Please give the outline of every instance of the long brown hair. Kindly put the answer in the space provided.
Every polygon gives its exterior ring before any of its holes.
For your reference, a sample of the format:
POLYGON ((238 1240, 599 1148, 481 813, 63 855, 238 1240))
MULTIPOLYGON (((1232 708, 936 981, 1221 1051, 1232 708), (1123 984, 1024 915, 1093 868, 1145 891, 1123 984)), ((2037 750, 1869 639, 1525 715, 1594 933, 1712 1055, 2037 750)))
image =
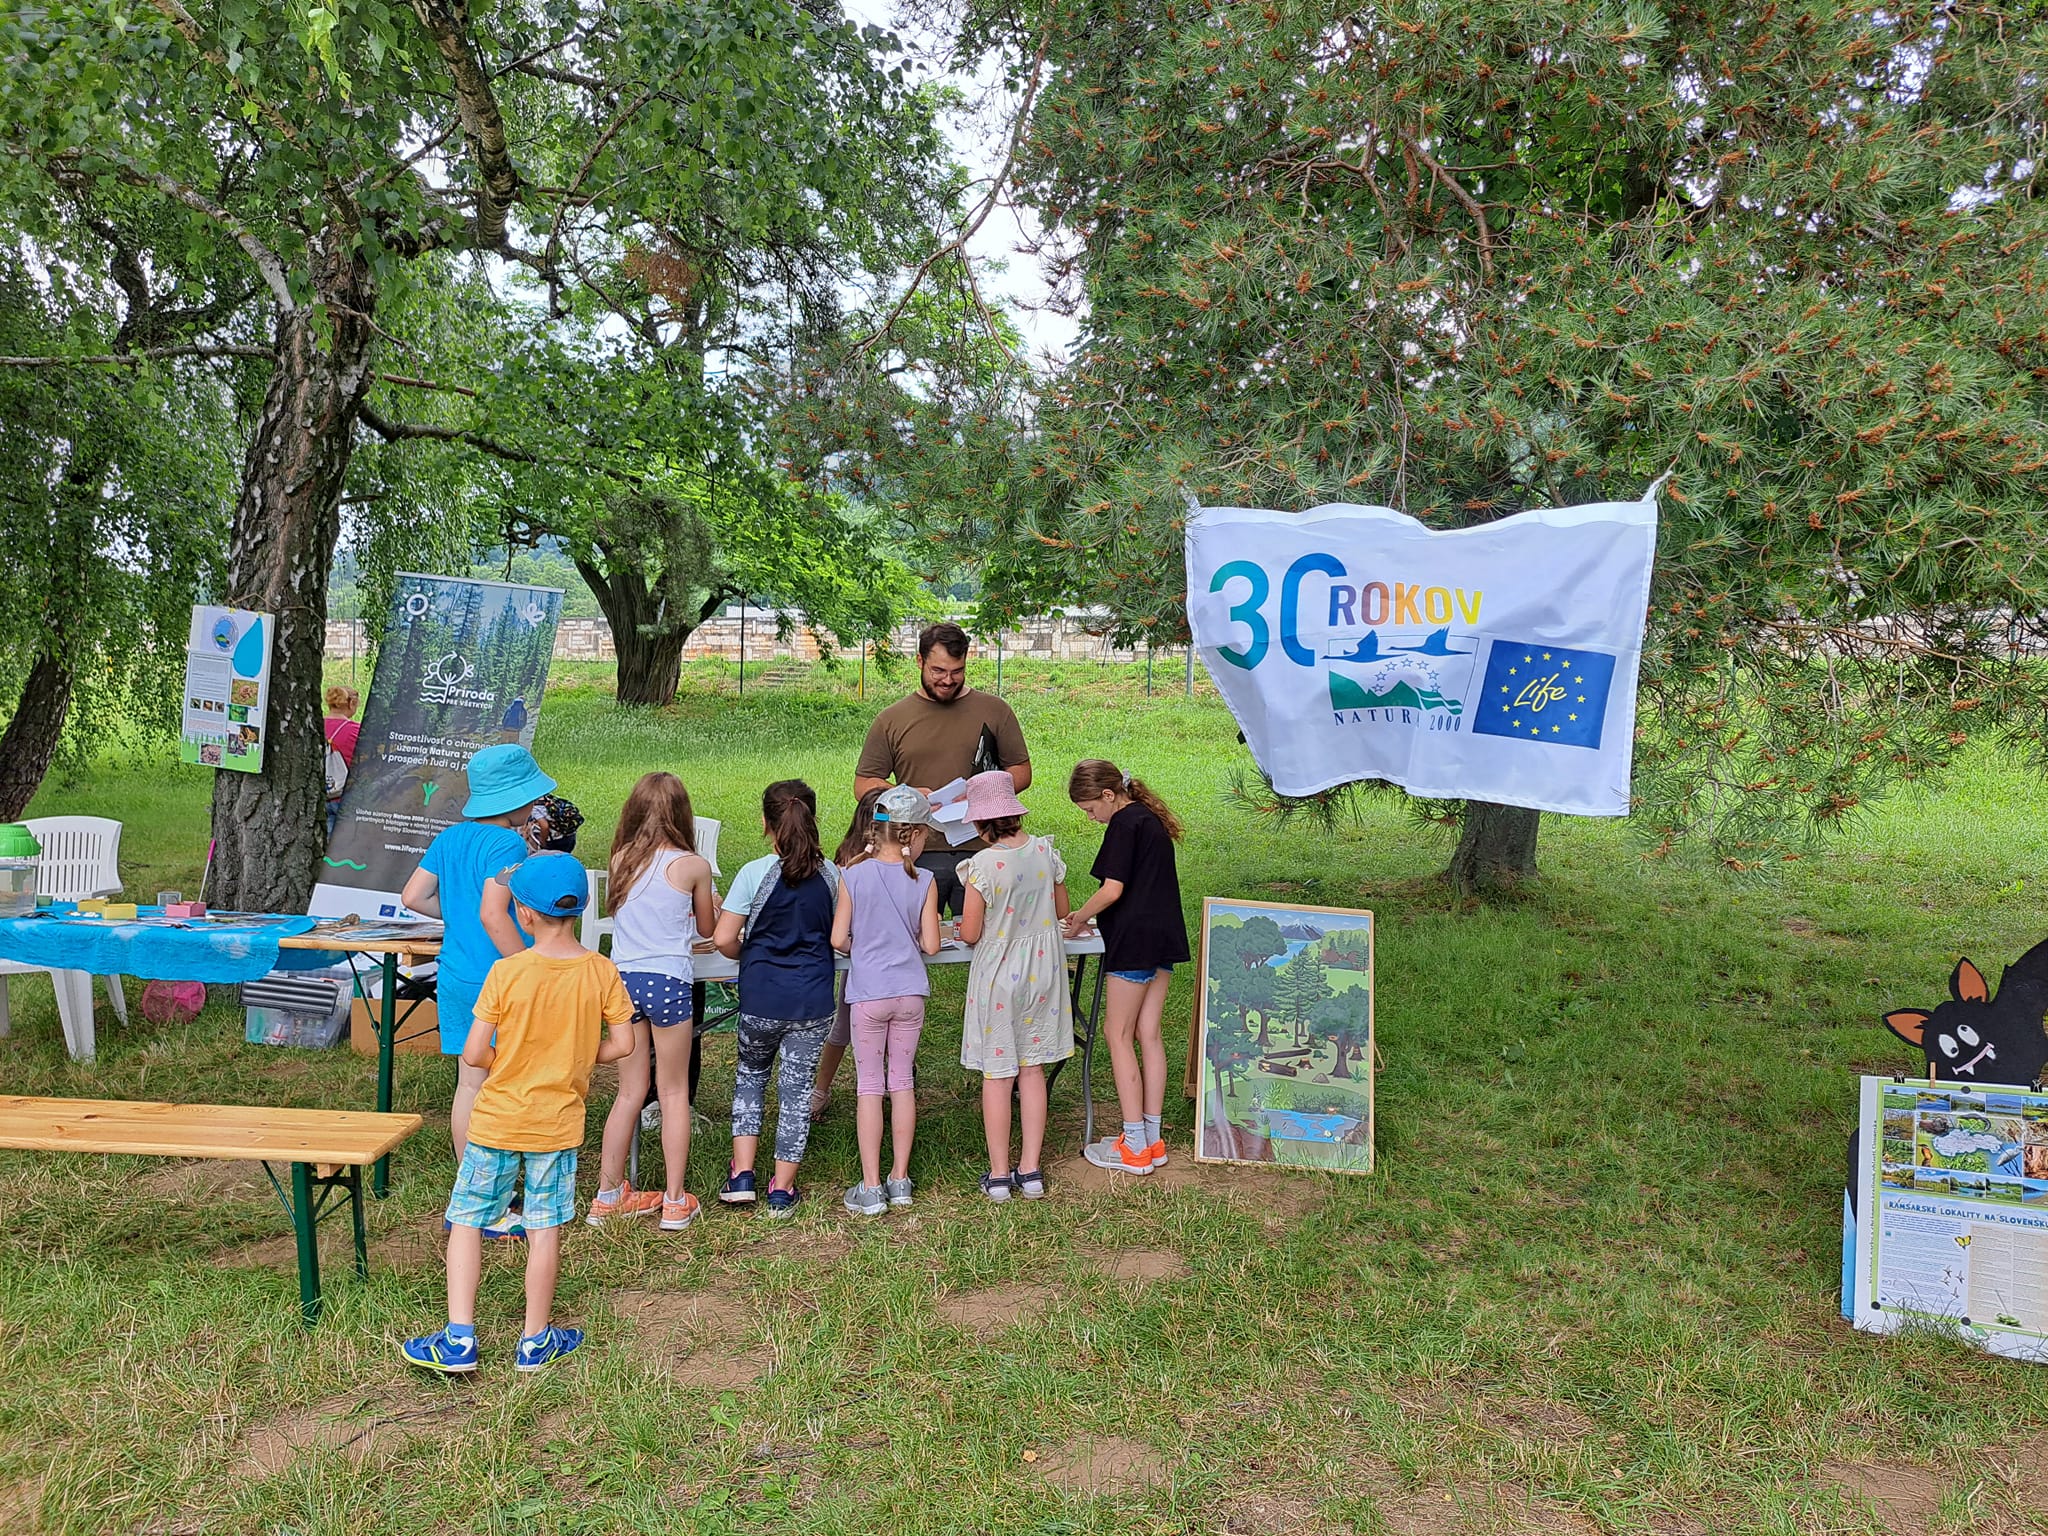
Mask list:
POLYGON ((874 807, 887 786, 878 786, 869 790, 860 796, 847 831, 834 854, 833 862, 841 868, 849 868, 869 855, 874 826, 874 807))
POLYGON ((816 815, 816 795, 808 784, 800 780, 784 780, 770 784, 763 793, 763 814, 781 862, 783 880, 793 885, 815 876, 825 862, 816 815))
POLYGON ((695 852, 695 825, 691 799, 682 781, 672 772, 654 772, 644 775, 634 786, 621 811, 609 859, 607 905, 613 913, 628 898, 657 853, 669 848, 695 852))
POLYGON ((1141 780, 1126 774, 1113 763, 1106 760, 1095 759, 1078 762, 1070 775, 1069 796, 1076 805, 1099 798, 1103 793, 1119 793, 1144 806, 1156 816, 1174 841, 1183 837, 1183 826, 1161 797, 1141 780))

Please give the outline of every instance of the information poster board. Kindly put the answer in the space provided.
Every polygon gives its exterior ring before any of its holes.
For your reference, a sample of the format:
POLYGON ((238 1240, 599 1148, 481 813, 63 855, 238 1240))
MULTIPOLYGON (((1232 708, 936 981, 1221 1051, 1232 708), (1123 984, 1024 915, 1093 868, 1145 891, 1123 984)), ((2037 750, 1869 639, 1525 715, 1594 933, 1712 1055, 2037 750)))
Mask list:
POLYGON ((1930 1327, 1946 1330, 1991 1353, 2048 1363, 2048 1094, 2025 1088, 1865 1076, 1861 1079, 1855 1227, 1845 1251, 1845 1292, 1856 1327, 1879 1333, 1930 1327))
POLYGON ((194 608, 188 640, 187 661, 181 713, 180 760, 191 765, 260 773, 265 755, 274 617, 267 613, 201 604, 194 608))
POLYGON ((1189 1076, 1199 1098, 1195 1148, 1198 1160, 1253 1163, 1364 1173, 1373 1167, 1373 916, 1367 911, 1210 897, 1204 899, 1198 981, 1199 999, 1189 1076))
POLYGON ((309 909, 315 916, 403 917, 400 891, 436 833, 458 820, 468 795, 465 767, 478 749, 501 742, 532 745, 561 609, 561 590, 402 572, 397 581, 364 712, 355 756, 309 909))

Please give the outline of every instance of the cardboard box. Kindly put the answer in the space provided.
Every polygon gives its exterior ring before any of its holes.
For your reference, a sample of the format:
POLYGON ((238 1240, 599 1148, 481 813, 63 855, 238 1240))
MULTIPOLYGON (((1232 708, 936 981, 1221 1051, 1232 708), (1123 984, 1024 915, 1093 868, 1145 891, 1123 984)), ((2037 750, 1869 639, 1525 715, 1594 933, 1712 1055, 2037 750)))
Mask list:
MULTIPOLYGON (((441 1050, 437 1029, 436 1002, 429 1000, 414 1004, 401 997, 398 1002, 399 1037, 396 1049, 399 1054, 440 1055, 441 1050)), ((382 1000, 356 998, 353 1002, 350 1019, 350 1046, 358 1054, 375 1056, 379 1050, 375 1020, 381 1018, 382 1000), (372 1008, 380 1011, 373 1015, 372 1008)))

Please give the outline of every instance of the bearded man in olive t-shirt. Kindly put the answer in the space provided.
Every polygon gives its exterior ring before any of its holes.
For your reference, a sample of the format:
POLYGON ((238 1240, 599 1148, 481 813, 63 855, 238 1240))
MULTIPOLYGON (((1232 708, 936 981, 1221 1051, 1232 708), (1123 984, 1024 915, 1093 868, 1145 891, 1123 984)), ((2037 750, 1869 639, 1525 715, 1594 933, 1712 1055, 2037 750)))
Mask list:
MULTIPOLYGON (((981 770, 1008 769, 1019 793, 1029 785, 1032 775, 1027 748, 1015 713, 998 697, 966 686, 967 635, 958 625, 944 621, 925 628, 919 636, 920 689, 882 711, 870 727, 856 766, 855 796, 896 781, 928 793, 981 770)), ((934 875, 942 911, 958 916, 964 895, 957 874, 958 862, 985 846, 978 838, 957 848, 929 847, 917 864, 934 875)))

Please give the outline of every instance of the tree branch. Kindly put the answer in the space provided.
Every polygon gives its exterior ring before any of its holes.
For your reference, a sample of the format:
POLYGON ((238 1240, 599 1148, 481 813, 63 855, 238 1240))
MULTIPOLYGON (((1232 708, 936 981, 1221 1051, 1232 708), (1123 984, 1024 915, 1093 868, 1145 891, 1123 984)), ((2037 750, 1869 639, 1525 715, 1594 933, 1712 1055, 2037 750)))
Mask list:
MULTIPOLYGON (((104 156, 119 167, 124 178, 138 185, 150 186, 226 228, 255 266, 282 310, 296 314, 299 307, 290 289, 281 260, 240 219, 190 187, 164 173, 148 169, 115 152, 102 149, 93 152, 104 156)), ((71 150, 60 156, 76 161, 84 157, 84 151, 71 150)))
POLYGON ((232 357, 262 359, 275 359, 274 349, 256 346, 191 344, 155 348, 132 352, 77 356, 0 356, 0 366, 31 368, 83 366, 138 366, 142 363, 188 357, 207 358, 232 357))
POLYGON ((367 404, 362 404, 358 411, 359 419, 387 441, 427 440, 462 444, 510 462, 536 464, 544 462, 538 456, 468 430, 416 423, 392 422, 367 404))
POLYGON ((450 392, 474 399, 480 397, 475 389, 453 384, 446 384, 410 376, 388 373, 378 373, 375 377, 384 382, 422 390, 450 392))
POLYGON ((521 177, 510 156, 506 125, 489 79, 472 49, 468 30, 467 7, 462 0, 412 0, 413 9, 446 65, 456 93, 456 105, 468 148, 477 165, 481 193, 476 221, 478 245, 495 250, 505 242, 507 210, 521 198, 521 177))
MULTIPOLYGON (((1003 161, 994 174, 987 197, 951 240, 937 249, 921 263, 904 292, 878 327, 855 344, 855 353, 864 353, 892 329, 933 267, 948 254, 958 253, 965 263, 965 244, 975 235, 1000 203, 1021 144, 1040 85, 1051 36, 1050 20, 1042 32, 1031 72, 1020 103, 1003 161)), ((967 283, 986 327, 1006 355, 1015 361, 1015 355, 994 325, 970 271, 967 283)))
POLYGON ((1490 226, 1483 207, 1459 181, 1414 138, 1403 133, 1403 141, 1415 156, 1465 209, 1477 226, 1477 241, 1484 280, 1490 283, 1493 279, 1492 240, 1490 226))

